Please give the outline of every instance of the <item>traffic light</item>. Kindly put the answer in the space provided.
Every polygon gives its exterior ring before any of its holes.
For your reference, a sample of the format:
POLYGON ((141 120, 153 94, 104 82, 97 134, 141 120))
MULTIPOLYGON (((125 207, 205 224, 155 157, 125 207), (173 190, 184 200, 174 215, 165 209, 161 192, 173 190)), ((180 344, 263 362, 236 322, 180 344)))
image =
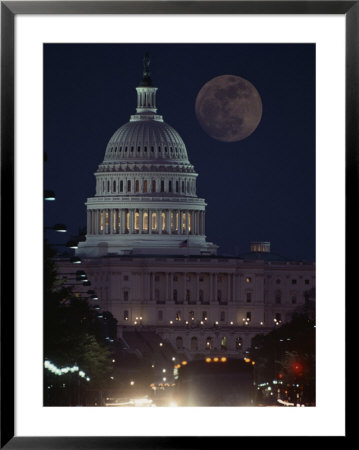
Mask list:
POLYGON ((303 367, 301 363, 297 361, 296 360, 293 364, 292 362, 291 368, 294 374, 298 375, 302 374, 303 370, 303 367))

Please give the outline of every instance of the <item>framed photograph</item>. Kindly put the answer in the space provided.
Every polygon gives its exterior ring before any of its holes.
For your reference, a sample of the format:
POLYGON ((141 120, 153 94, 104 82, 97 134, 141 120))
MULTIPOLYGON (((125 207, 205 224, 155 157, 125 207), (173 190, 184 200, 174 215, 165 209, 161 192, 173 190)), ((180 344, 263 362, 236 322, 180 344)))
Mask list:
POLYGON ((1 2, 1 232, 1 409, 1 448, 188 448, 212 444, 214 439, 257 437, 346 437, 346 294, 352 289, 349 263, 357 223, 348 215, 357 200, 359 3, 339 1, 268 2, 218 1, 149 1, 99 2, 1 2), (56 248, 57 277, 53 279, 52 252, 56 248), (267 348, 273 336, 277 343, 267 348))

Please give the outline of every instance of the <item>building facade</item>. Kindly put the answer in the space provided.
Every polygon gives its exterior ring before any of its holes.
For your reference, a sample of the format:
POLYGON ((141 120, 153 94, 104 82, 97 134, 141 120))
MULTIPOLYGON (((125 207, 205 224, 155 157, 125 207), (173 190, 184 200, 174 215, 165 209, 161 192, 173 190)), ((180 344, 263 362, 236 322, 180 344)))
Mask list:
MULTIPOLYGON (((96 195, 87 200, 87 233, 85 242, 80 242, 76 254, 82 261, 81 267, 91 282, 91 290, 95 291, 101 309, 111 312, 117 320, 120 337, 132 330, 152 330, 177 351, 185 353, 188 358, 194 358, 198 355, 221 352, 241 358, 255 335, 266 332, 286 321, 313 296, 315 288, 315 264, 289 261, 272 253, 269 242, 252 242, 249 253, 240 257, 225 257, 217 255, 217 246, 206 241, 205 228, 205 201, 196 195, 196 173, 189 161, 185 145, 178 133, 164 122, 156 107, 156 91, 149 74, 149 60, 145 56, 143 78, 137 89, 137 109, 128 122, 116 131, 107 145, 104 159, 96 173, 96 195)), ((60 276, 70 278, 75 266, 66 260, 59 260, 60 276)), ((85 296, 86 288, 81 286, 81 291, 85 296)))

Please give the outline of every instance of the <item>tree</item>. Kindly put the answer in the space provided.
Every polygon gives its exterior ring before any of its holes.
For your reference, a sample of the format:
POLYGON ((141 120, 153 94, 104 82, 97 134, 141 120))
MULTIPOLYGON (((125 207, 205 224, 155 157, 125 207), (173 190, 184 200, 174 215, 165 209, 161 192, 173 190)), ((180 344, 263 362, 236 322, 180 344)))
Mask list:
POLYGON ((276 328, 266 335, 257 335, 252 341, 250 352, 251 357, 255 362, 256 383, 260 384, 276 382, 280 382, 280 386, 300 386, 301 393, 301 397, 308 404, 315 404, 315 322, 302 312, 295 315, 291 321, 276 328))
MULTIPOLYGON (((85 386, 100 390, 106 387, 106 382, 109 378, 112 371, 112 355, 108 343, 109 333, 114 338, 117 323, 111 313, 104 313, 106 320, 99 319, 97 310, 90 307, 86 299, 77 296, 71 288, 65 287, 57 277, 56 265, 53 259, 55 252, 45 241, 44 250, 44 357, 58 367, 69 367, 78 366, 86 375, 89 380, 85 386)), ((45 391, 56 383, 56 377, 50 375, 45 369, 44 385, 45 391), (50 376, 52 384, 48 385, 50 376)), ((73 401, 73 395, 65 396, 69 403, 73 401)), ((59 399, 58 394, 56 398, 62 405, 65 398, 59 399)), ((57 376, 59 382, 65 384, 62 377, 57 376)), ((74 377, 69 375, 72 384, 74 377)), ((54 399, 48 401, 53 404, 54 399)), ((45 398, 49 398, 48 394, 45 398)))

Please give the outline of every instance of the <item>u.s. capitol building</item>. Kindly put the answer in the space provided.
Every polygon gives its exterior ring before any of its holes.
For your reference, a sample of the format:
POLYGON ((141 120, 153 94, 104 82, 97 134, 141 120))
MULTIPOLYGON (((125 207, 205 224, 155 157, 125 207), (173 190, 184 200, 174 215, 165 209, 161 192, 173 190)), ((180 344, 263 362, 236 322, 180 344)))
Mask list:
MULTIPOLYGON (((264 333, 290 319, 295 311, 313 298, 315 287, 315 263, 289 261, 272 253, 269 242, 250 242, 248 254, 237 257, 217 256, 218 246, 206 240, 205 227, 205 200, 196 196, 197 174, 189 160, 185 144, 177 132, 163 120, 156 107, 156 91, 149 74, 149 62, 145 57, 143 77, 137 89, 137 112, 114 133, 107 145, 104 158, 96 173, 96 195, 87 200, 87 232, 85 241, 80 242, 76 254, 82 261, 81 268, 86 274, 99 299, 98 303, 102 310, 111 312, 118 321, 119 336, 131 341, 131 332, 156 335, 162 341, 190 359, 199 355, 222 352, 232 356, 241 357, 255 335, 264 333)), ((60 275, 65 276, 74 272, 74 265, 59 259, 60 275)))

